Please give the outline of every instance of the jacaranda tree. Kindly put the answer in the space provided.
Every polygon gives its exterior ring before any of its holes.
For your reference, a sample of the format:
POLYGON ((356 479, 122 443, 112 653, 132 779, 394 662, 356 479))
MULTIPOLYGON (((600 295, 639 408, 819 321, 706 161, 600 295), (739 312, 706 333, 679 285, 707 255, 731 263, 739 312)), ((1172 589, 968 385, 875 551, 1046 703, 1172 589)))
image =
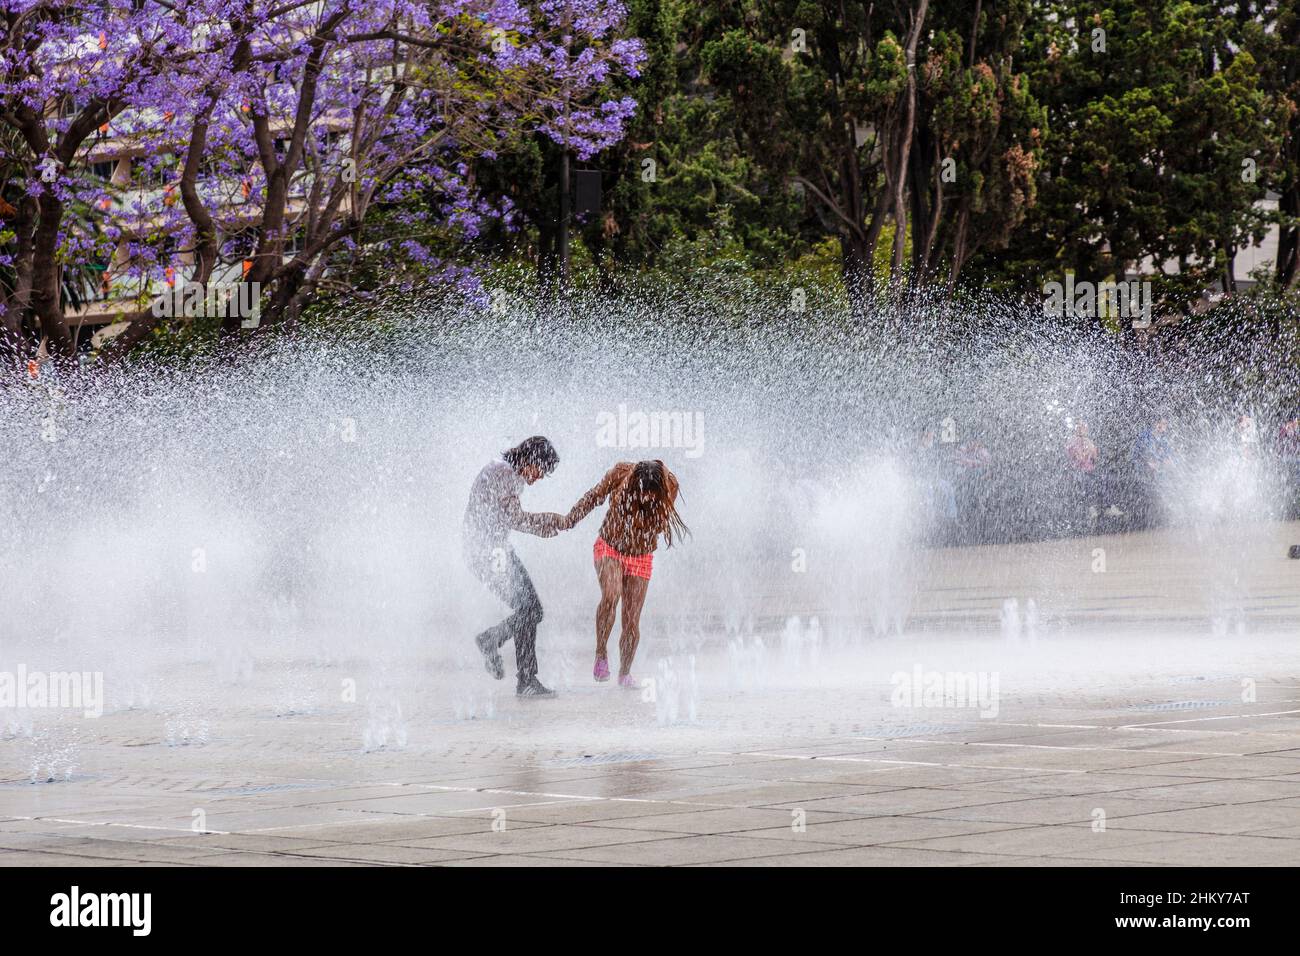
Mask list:
MULTIPOLYGON (((587 157, 618 141, 636 104, 605 92, 616 78, 635 73, 643 57, 638 41, 620 37, 624 8, 611 0, 425 0, 111 0, 94 5, 46 0, 5 0, 0 9, 0 159, 3 191, 0 209, 0 334, 9 349, 26 350, 43 340, 51 353, 71 356, 78 346, 67 316, 70 282, 89 269, 102 288, 125 300, 126 329, 106 351, 120 355, 160 322, 150 304, 177 284, 244 283, 257 292, 263 326, 293 321, 338 258, 367 243, 366 218, 377 207, 408 213, 402 235, 383 234, 396 270, 404 259, 437 266, 431 236, 473 237, 486 217, 510 217, 509 203, 484 201, 474 189, 473 159, 491 156, 514 138, 542 134, 587 157)), ((448 263, 445 276, 472 287, 473 278, 448 263)), ((223 332, 239 334, 241 318, 226 317, 223 332)))

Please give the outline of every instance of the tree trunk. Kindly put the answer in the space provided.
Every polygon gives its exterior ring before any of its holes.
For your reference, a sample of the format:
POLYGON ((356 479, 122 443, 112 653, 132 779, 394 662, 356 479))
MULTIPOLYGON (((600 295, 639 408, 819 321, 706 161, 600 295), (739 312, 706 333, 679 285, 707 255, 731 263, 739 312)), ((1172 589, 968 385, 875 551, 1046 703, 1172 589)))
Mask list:
POLYGON ((908 219, 906 199, 907 174, 915 120, 917 97, 916 64, 916 52, 930 0, 920 0, 914 13, 906 47, 907 81, 904 96, 904 117, 901 129, 895 137, 897 156, 892 186, 895 224, 896 229, 891 264, 891 281, 898 284, 902 276, 908 219))
POLYGON ((64 210, 62 202, 47 189, 38 199, 39 217, 33 243, 32 304, 43 335, 47 338, 51 354, 70 359, 75 356, 75 343, 63 313, 59 287, 60 266, 56 258, 59 228, 64 210))
MULTIPOLYGON (((299 88, 293 127, 282 160, 276 153, 274 136, 266 115, 253 110, 253 130, 259 158, 266 180, 266 193, 263 205, 257 246, 253 254, 252 265, 244 280, 260 285, 270 283, 282 275, 289 190, 292 178, 302 160, 305 140, 311 124, 323 63, 336 26, 350 13, 346 5, 320 22, 307 44, 310 50, 306 58, 299 88)), ((238 335, 242 320, 238 316, 226 318, 221 325, 224 336, 238 335)), ((283 315, 283 307, 276 314, 283 315)))
MULTIPOLYGON (((1280 286, 1286 289, 1296 288, 1300 283, 1300 226, 1285 226, 1280 230, 1276 268, 1276 279, 1280 286)), ((1292 219, 1300 217, 1300 186, 1292 185, 1279 199, 1279 209, 1284 215, 1292 219)))
POLYGON ((963 197, 953 242, 953 249, 951 266, 948 281, 948 294, 950 298, 953 293, 960 273, 968 254, 967 240, 969 220, 969 197, 963 197))
POLYGON ((943 163, 937 140, 919 131, 917 148, 913 150, 912 190, 913 200, 913 283, 919 286, 930 283, 938 266, 936 259, 937 240, 944 206, 942 174, 943 163), (932 205, 927 207, 924 186, 928 181, 933 187, 932 205), (928 150, 922 151, 921 146, 929 146, 928 150), (928 165, 923 157, 929 154, 928 165))
POLYGON ((872 292, 872 251, 861 237, 846 232, 840 236, 843 281, 848 295, 854 316, 858 318, 865 314, 865 304, 872 292))
MULTIPOLYGON (((184 207, 195 228, 195 246, 196 270, 192 281, 206 288, 216 265, 219 248, 216 223, 199 196, 196 183, 206 144, 211 112, 216 100, 210 96, 208 106, 196 116, 191 128, 190 138, 180 184, 180 191, 184 207)), ((126 328, 109 342, 98 356, 103 361, 117 361, 149 335, 161 320, 153 315, 152 308, 132 314, 126 328)))
POLYGON ((876 248, 878 246, 890 200, 889 189, 881 188, 866 232, 865 247, 865 252, 867 267, 867 288, 869 293, 874 293, 876 285, 875 265, 874 264, 876 248))

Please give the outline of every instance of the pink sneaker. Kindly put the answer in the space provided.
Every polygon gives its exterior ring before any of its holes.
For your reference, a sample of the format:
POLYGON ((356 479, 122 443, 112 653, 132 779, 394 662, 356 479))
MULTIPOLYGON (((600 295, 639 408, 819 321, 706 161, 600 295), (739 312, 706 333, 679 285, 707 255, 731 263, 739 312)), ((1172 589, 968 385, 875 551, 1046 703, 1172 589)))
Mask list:
POLYGON ((609 680, 610 674, 607 657, 596 657, 593 672, 594 679, 598 682, 604 682, 609 680))
POLYGON ((618 680, 619 686, 628 689, 639 689, 639 685, 635 679, 629 674, 621 675, 618 680))

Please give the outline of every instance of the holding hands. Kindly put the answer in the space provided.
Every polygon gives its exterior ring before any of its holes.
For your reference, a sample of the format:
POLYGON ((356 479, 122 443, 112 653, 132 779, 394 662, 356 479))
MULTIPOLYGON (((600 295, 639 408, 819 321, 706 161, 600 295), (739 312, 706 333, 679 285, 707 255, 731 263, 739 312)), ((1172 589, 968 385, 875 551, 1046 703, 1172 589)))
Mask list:
POLYGON ((573 520, 572 515, 566 515, 555 513, 545 513, 544 517, 546 522, 545 529, 541 536, 544 537, 553 537, 560 531, 564 531, 571 530, 577 522, 573 520))

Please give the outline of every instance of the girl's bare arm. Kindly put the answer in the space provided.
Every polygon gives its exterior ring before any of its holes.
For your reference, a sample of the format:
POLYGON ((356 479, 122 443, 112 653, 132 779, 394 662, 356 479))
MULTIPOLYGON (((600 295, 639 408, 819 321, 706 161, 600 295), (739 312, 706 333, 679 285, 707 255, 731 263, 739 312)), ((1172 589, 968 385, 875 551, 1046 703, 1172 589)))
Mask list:
POLYGON ((581 497, 570 510, 564 520, 562 527, 571 528, 583 519, 599 504, 603 503, 612 491, 625 477, 628 470, 632 467, 631 463, 620 462, 608 471, 599 482, 581 497))

